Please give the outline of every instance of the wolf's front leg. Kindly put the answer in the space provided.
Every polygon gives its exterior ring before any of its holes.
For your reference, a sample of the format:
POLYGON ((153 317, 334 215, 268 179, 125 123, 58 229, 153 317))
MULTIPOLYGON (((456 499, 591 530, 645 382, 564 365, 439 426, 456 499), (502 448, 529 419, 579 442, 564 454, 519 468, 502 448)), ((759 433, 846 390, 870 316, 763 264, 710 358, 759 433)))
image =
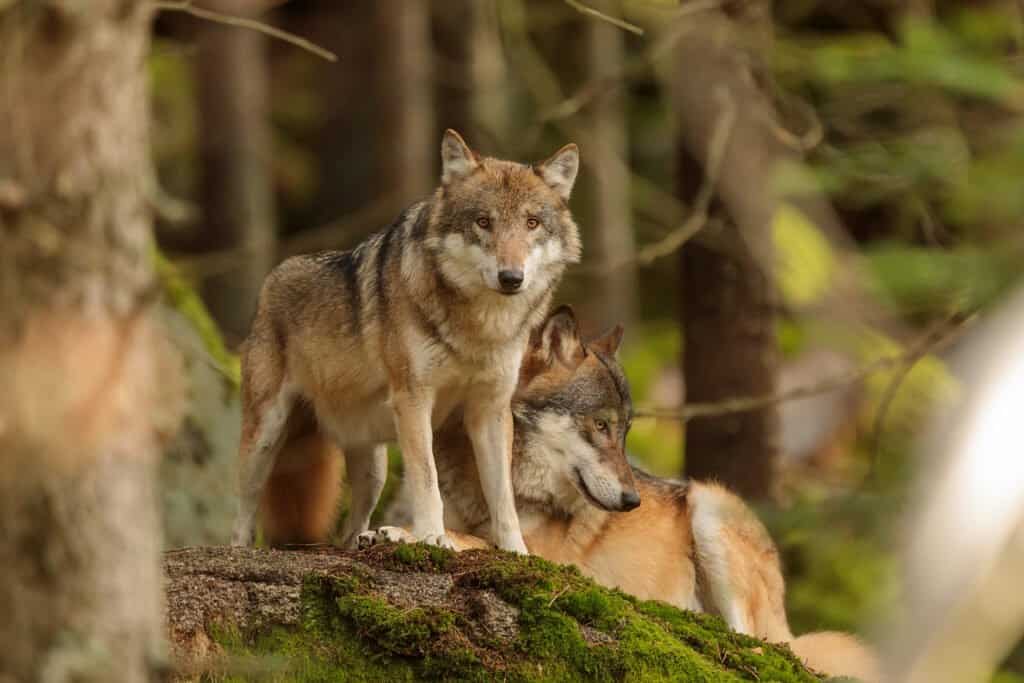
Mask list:
POLYGON ((412 506, 411 534, 418 540, 433 545, 451 548, 452 544, 445 534, 442 504, 432 446, 433 438, 431 420, 434 398, 425 392, 411 392, 403 391, 392 394, 391 404, 395 416, 398 439, 403 459, 403 486, 412 506))
POLYGON ((511 472, 511 460, 513 425, 509 396, 505 397, 503 391, 500 397, 489 400, 470 400, 465 407, 465 426, 472 443, 482 489, 489 508, 491 523, 491 538, 499 548, 523 554, 528 552, 522 535, 515 503, 511 472))

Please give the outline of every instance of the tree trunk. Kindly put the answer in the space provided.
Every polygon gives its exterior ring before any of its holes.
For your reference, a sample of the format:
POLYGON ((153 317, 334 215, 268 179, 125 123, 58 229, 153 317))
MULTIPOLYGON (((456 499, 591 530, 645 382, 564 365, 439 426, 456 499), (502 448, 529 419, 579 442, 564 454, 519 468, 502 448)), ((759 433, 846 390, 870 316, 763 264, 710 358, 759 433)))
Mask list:
MULTIPOLYGON (((627 124, 620 90, 608 87, 593 103, 590 124, 591 139, 585 156, 593 186, 593 222, 590 233, 594 237, 595 267, 600 271, 598 301, 599 305, 594 312, 600 325, 607 328, 619 323, 629 327, 635 313, 636 287, 636 269, 631 260, 636 254, 630 202, 630 183, 627 144, 627 124)), ((624 31, 606 22, 587 18, 583 23, 586 28, 588 81, 595 82, 617 77, 624 65, 624 31)), ((622 12, 617 2, 603 0, 590 5, 617 17, 622 12)))
MULTIPOLYGON (((672 89, 680 120, 679 195, 692 202, 708 170, 708 146, 719 126, 734 121, 722 159, 717 188, 719 203, 711 216, 716 228, 687 243, 679 254, 682 279, 681 319, 684 331, 683 368, 687 402, 711 402, 728 398, 765 395, 775 391, 778 359, 774 329, 776 298, 773 280, 771 222, 776 202, 770 190, 770 178, 781 151, 770 127, 774 117, 770 104, 760 91, 743 55, 734 22, 717 12, 700 13, 679 42, 672 89)), ((744 413, 695 419, 686 426, 686 475, 699 479, 715 478, 747 498, 765 498, 771 496, 778 452, 778 416, 774 405, 744 413)))
POLYGON ((451 0, 447 2, 432 4, 435 35, 434 46, 439 57, 437 91, 440 128, 453 128, 462 134, 471 145, 477 148, 503 149, 508 140, 509 85, 503 56, 494 0, 451 0))
POLYGON ((143 192, 148 171, 147 100, 144 61, 148 48, 150 4, 137 0, 94 0, 85 10, 79 2, 9 2, 0 12, 0 254, 0 520, 0 681, 144 681, 160 662, 161 618, 160 536, 153 487, 159 437, 174 430, 179 387, 160 369, 174 359, 160 341, 151 313, 153 295, 151 222, 143 192))
POLYGON ((166 554, 169 633, 181 668, 195 678, 212 669, 250 679, 269 674, 276 680, 396 681, 401 680, 682 680, 811 682, 820 680, 802 667, 788 650, 730 631, 721 620, 652 602, 641 602, 595 585, 572 568, 553 565, 536 557, 520 557, 494 551, 450 552, 421 545, 385 545, 358 553, 320 546, 287 552, 224 547, 184 549, 166 554))
POLYGON ((394 193, 398 199, 396 211, 427 196, 437 184, 435 168, 439 166, 440 135, 434 120, 432 49, 430 38, 430 16, 428 3, 418 0, 377 0, 373 4, 375 34, 382 48, 376 52, 375 97, 378 113, 376 150, 378 190, 381 195, 394 193))
MULTIPOLYGON (((204 21, 200 24, 195 72, 201 121, 200 146, 202 176, 203 248, 213 251, 232 249, 239 251, 235 266, 211 275, 204 281, 202 289, 207 305, 230 343, 244 339, 254 312, 263 279, 276 262, 274 204, 271 171, 272 146, 268 109, 268 83, 265 56, 266 39, 261 32, 204 21)), ((254 3, 243 0, 211 0, 203 4, 218 11, 235 16, 251 15, 254 3)))

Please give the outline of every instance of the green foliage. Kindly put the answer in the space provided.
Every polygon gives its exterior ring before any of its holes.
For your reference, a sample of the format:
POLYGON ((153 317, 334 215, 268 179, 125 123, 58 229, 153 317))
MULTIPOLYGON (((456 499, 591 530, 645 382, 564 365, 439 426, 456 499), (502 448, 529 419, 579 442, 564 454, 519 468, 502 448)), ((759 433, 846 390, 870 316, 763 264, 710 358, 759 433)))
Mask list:
POLYGON ((986 50, 979 50, 980 31, 971 36, 976 40, 968 41, 963 34, 937 23, 909 22, 904 25, 899 40, 892 40, 880 34, 854 33, 841 36, 830 36, 827 40, 787 41, 778 49, 776 67, 781 73, 826 84, 892 82, 941 88, 959 95, 988 99, 1012 105, 1020 104, 1024 95, 1024 85, 1006 66, 993 49, 994 44, 985 44, 986 50))
POLYGON ((897 587, 895 562, 888 550, 891 543, 891 522, 900 512, 897 496, 858 492, 832 498, 822 491, 804 490, 801 497, 786 507, 758 510, 779 547, 787 582, 786 603, 791 627, 796 634, 822 630, 859 631, 886 620, 888 607, 893 604, 897 587))
POLYGON ((773 217, 772 230, 778 261, 777 284, 782 295, 787 301, 797 306, 810 304, 819 300, 830 290, 836 265, 832 250, 825 238, 815 225, 797 208, 788 204, 781 204, 773 217))
POLYGON ((952 251, 941 249, 909 246, 896 243, 883 243, 870 246, 864 251, 865 263, 873 276, 870 281, 877 296, 893 303, 902 311, 918 313, 942 313, 954 310, 973 310, 991 305, 1018 280, 1019 266, 1014 255, 999 251, 965 246, 952 251))
MULTIPOLYGON (((818 680, 798 663, 789 650, 731 632, 721 619, 685 612, 660 603, 639 601, 618 591, 600 588, 573 568, 554 565, 539 558, 475 552, 450 557, 457 588, 490 588, 518 609, 518 635, 509 643, 467 638, 460 605, 400 609, 389 603, 365 577, 332 578, 310 575, 303 585, 303 623, 297 630, 276 629, 256 634, 217 633, 217 640, 234 659, 227 670, 206 676, 209 680, 235 681, 240 666, 250 678, 262 663, 262 673, 267 679, 299 681, 436 680, 483 681, 497 677, 512 681, 717 681, 768 680, 782 683, 818 680)), ((433 554, 423 548, 407 553, 398 546, 373 551, 401 571, 440 571, 440 565, 420 562, 433 554)))
MULTIPOLYGON (((638 406, 650 406, 653 401, 652 393, 658 379, 668 368, 677 367, 682 359, 681 337, 678 325, 672 324, 635 325, 628 333, 631 340, 621 356, 623 367, 628 378, 634 403, 638 406)), ((676 476, 682 469, 683 431, 679 422, 658 420, 636 420, 629 434, 626 446, 630 453, 640 459, 650 472, 663 476, 676 476)))

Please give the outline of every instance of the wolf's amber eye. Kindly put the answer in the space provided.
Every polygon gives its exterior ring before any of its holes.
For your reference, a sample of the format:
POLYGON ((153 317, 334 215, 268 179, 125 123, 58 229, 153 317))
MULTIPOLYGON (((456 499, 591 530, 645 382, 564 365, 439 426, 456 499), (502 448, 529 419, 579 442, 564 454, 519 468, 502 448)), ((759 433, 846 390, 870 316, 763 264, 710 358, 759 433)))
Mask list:
POLYGON ((490 218, 483 216, 477 218, 475 222, 480 228, 484 229, 488 229, 491 223, 490 218))
POLYGON ((603 433, 608 433, 609 428, 608 424, 605 420, 601 419, 595 420, 595 425, 598 430, 603 433))
POLYGON ((527 226, 530 230, 534 230, 540 226, 539 220, 531 217, 526 222, 527 226))

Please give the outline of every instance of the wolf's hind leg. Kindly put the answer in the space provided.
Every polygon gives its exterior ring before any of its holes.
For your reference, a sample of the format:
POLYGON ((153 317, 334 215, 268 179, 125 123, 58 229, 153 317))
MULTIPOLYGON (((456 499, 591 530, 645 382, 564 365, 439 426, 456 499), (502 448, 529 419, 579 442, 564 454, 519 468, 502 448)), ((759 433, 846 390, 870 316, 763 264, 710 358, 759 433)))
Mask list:
POLYGON ((342 547, 349 548, 355 547, 358 536, 369 528, 370 518, 379 501, 387 476, 388 465, 387 448, 383 443, 372 447, 354 448, 349 447, 344 450, 346 465, 346 476, 351 494, 351 505, 342 529, 341 540, 342 547))
POLYGON ((238 546, 250 545, 254 542, 255 521, 266 484, 274 468, 275 462, 284 440, 287 421, 295 400, 295 395, 282 384, 275 395, 252 410, 249 414, 244 417, 239 457, 239 486, 240 503, 231 544, 238 546))

